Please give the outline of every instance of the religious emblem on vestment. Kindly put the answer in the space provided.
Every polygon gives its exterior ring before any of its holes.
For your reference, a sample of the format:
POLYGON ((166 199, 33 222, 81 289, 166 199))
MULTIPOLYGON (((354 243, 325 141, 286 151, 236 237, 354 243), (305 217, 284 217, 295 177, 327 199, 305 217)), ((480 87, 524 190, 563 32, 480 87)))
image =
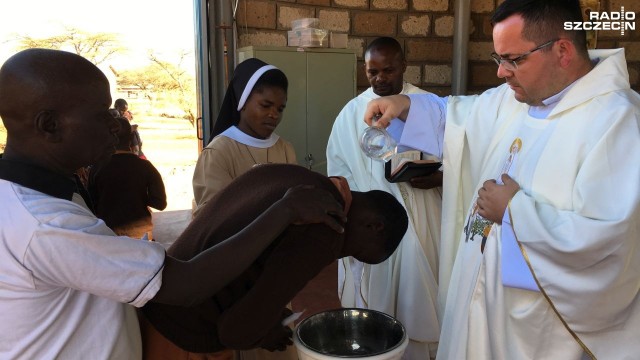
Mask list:
MULTIPOLYGON (((465 225, 463 229, 465 236, 465 242, 474 241, 477 239, 481 240, 481 251, 483 252, 485 243, 493 225, 493 222, 489 221, 478 214, 477 195, 477 191, 465 225)), ((502 174, 509 174, 517 160, 518 154, 522 148, 522 140, 516 137, 510 146, 508 155, 496 179, 497 183, 502 184, 501 177, 502 174)))

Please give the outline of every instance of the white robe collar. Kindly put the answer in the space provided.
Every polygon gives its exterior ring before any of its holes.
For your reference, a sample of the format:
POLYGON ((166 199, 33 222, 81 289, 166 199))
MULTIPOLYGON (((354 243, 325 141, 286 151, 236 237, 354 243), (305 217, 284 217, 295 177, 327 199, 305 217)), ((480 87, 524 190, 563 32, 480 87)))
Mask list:
POLYGON ((575 83, 575 80, 574 82, 558 93, 542 101, 543 105, 539 106, 531 106, 528 111, 528 114, 532 117, 538 119, 546 119, 548 116, 564 97, 569 90, 575 83))
POLYGON ((274 145, 278 141, 279 137, 276 133, 272 133, 270 137, 266 139, 261 139, 255 138, 243 132, 236 126, 231 126, 219 135, 221 136, 225 136, 242 144, 254 147, 261 148, 268 148, 274 145))
MULTIPOLYGON (((565 96, 582 78, 576 80, 558 93, 544 100, 542 106, 531 106, 528 112, 530 116, 539 119, 546 119, 565 96)), ((593 71, 602 61, 601 57, 607 58, 612 57, 608 61, 620 66, 618 57, 614 55, 619 51, 603 50, 601 51, 590 51, 590 57, 594 65, 595 65, 593 71)), ((615 86, 621 88, 625 88, 624 83, 620 83, 615 86)), ((606 74, 607 70, 598 69, 599 73, 606 74)), ((626 62, 623 68, 626 69, 626 62)), ((587 73, 585 77, 590 76, 587 73)), ((624 53, 621 54, 624 58, 624 53)))
MULTIPOLYGON (((408 94, 419 93, 421 89, 420 89, 409 83, 405 82, 403 82, 403 87, 400 93, 401 94, 408 94)), ((376 99, 381 97, 374 92, 372 87, 370 87, 359 96, 361 96, 365 97, 371 100, 376 99)))
POLYGON ((549 115, 550 118, 562 112, 577 106, 593 98, 608 92, 619 90, 625 90, 630 88, 628 80, 628 72, 624 53, 624 49, 600 49, 598 50, 589 50, 589 55, 592 60, 599 59, 597 65, 581 78, 577 80, 549 115))

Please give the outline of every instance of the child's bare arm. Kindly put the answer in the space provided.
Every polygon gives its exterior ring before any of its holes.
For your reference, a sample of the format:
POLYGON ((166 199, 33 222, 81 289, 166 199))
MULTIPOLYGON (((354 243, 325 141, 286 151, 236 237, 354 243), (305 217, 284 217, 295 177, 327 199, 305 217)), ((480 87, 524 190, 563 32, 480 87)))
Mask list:
POLYGON ((221 315, 218 321, 218 332, 221 344, 234 349, 247 349, 259 347, 268 348, 275 345, 268 342, 272 340, 282 342, 280 337, 267 335, 276 333, 277 328, 287 331, 281 324, 283 310, 296 294, 315 276, 325 267, 335 260, 340 248, 342 235, 336 233, 324 226, 318 225, 304 226, 304 231, 295 226, 291 227, 291 231, 287 231, 279 241, 278 246, 272 251, 264 265, 262 272, 249 292, 221 315))
MULTIPOLYGON (((289 190, 282 199, 271 206, 247 227, 228 239, 205 251, 188 261, 183 261, 167 256, 164 267, 162 285, 153 301, 168 304, 189 306, 197 304, 212 296, 249 266, 257 257, 289 224, 308 223, 322 223, 330 227, 322 226, 329 232, 344 232, 342 225, 337 221, 336 217, 346 221, 346 217, 340 205, 328 191, 300 185, 289 190)), ((202 225, 203 218, 197 225, 202 225)))

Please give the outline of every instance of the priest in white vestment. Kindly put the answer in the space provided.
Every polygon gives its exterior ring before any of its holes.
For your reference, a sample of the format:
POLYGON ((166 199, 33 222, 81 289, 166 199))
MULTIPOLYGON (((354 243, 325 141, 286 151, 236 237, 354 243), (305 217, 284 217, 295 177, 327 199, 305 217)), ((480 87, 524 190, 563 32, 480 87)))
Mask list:
POLYGON ((507 83, 477 96, 438 98, 432 95, 384 98, 370 104, 364 117, 383 111, 382 125, 395 116, 407 118, 401 142, 443 156, 444 179, 442 248, 456 249, 437 359, 640 359, 640 296, 640 165, 640 96, 630 88, 624 49, 586 51, 583 33, 562 30, 562 20, 580 21, 580 13, 568 7, 569 2, 507 0, 495 11, 493 36, 499 75, 507 83))
MULTIPOLYGON (((367 126, 362 120, 368 102, 383 95, 428 93, 402 80, 406 65, 401 48, 395 39, 385 37, 374 40, 365 52, 365 67, 371 86, 366 91, 350 101, 341 111, 334 124, 327 146, 328 175, 333 176, 344 176, 353 191, 383 190, 392 194, 406 207, 409 218, 409 227, 399 247, 389 259, 378 265, 364 264, 350 257, 339 260, 338 294, 344 307, 363 307, 385 312, 399 319, 407 329, 410 340, 404 359, 428 359, 435 354, 440 328, 437 310, 438 253, 441 216, 441 188, 425 189, 414 188, 408 183, 390 183, 385 179, 383 163, 371 160, 359 148, 359 138, 367 126)), ((404 123, 398 120, 389 129, 392 134, 401 135, 404 123)))

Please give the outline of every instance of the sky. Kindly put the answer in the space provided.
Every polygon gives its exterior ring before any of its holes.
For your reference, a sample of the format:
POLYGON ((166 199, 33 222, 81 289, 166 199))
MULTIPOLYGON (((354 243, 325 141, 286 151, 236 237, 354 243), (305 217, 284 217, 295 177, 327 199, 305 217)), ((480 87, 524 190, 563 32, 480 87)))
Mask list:
POLYGON ((187 50, 193 57, 194 39, 193 1, 186 0, 111 0, 107 1, 89 0, 0 0, 0 64, 16 52, 17 43, 13 40, 17 34, 40 38, 64 33, 65 27, 72 27, 88 32, 102 32, 118 34, 121 42, 129 51, 110 62, 117 68, 127 68, 147 65, 148 51, 152 50, 162 58, 171 61, 171 56, 182 50, 187 50))

